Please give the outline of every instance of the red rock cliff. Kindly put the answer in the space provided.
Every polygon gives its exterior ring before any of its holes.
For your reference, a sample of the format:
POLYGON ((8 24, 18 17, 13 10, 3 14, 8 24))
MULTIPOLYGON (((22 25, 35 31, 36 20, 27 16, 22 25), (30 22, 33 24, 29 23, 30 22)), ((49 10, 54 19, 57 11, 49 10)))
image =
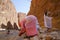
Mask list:
POLYGON ((32 0, 31 3, 30 11, 29 11, 28 15, 32 14, 36 16, 37 16, 38 19, 41 26, 44 26, 44 20, 43 15, 44 17, 44 11, 46 10, 51 12, 50 16, 54 17, 53 18, 52 23, 53 27, 59 28, 60 30, 60 0, 32 0))

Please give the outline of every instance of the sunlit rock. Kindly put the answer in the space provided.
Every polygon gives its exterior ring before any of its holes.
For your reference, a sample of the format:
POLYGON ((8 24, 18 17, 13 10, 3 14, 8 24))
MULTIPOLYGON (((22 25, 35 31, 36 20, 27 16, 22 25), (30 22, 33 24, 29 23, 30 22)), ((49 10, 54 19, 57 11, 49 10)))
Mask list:
POLYGON ((52 22, 52 27, 60 29, 60 0, 32 0, 31 3, 30 11, 29 11, 28 15, 32 14, 33 15, 37 16, 38 19, 41 26, 44 27, 44 17, 43 17, 46 10, 51 12, 51 14, 49 16, 53 17, 52 22))
POLYGON ((11 24, 13 27, 15 22, 17 26, 18 24, 18 18, 16 10, 13 3, 12 4, 11 0, 0 0, 0 28, 2 28, 1 24, 5 25, 6 27, 9 20, 11 24))

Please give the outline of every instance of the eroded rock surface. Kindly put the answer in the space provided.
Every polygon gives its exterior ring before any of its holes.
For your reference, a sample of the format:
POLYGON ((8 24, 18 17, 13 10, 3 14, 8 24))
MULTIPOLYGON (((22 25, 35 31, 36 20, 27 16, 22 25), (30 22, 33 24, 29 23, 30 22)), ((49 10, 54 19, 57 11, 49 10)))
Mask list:
POLYGON ((60 29, 60 0, 32 0, 31 3, 30 11, 29 11, 28 15, 32 14, 36 16, 37 16, 38 19, 41 26, 44 26, 44 17, 43 19, 45 11, 46 10, 51 12, 50 16, 53 17, 52 22, 52 27, 60 29))
POLYGON ((11 0, 0 0, 0 28, 2 28, 2 26, 5 26, 6 27, 9 20, 10 23, 13 27, 14 29, 14 24, 15 22, 18 27, 18 19, 16 10, 13 3, 12 4, 11 0), (3 24, 4 25, 2 25, 2 24, 3 24))

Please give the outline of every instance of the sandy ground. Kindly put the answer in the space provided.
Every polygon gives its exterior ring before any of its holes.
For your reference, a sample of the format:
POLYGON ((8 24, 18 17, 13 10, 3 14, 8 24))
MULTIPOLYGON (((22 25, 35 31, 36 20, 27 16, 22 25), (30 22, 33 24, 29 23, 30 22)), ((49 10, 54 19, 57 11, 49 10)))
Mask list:
MULTIPOLYGON (((23 37, 21 37, 17 35, 19 34, 19 31, 18 30, 10 30, 11 31, 10 34, 6 34, 7 30, 4 31, 0 31, 0 40, 23 40, 23 37)), ((46 32, 39 33, 39 38, 40 40, 47 40, 48 39, 48 40, 51 40, 50 38, 53 38, 53 40, 57 39, 56 40, 60 40, 60 31, 53 31, 54 32, 46 33, 46 32), (47 39, 46 39, 47 38, 47 39), (48 38, 49 38, 49 39, 48 38)))
POLYGON ((11 31, 10 34, 5 33, 8 31, 4 30, 6 31, 0 31, 0 40, 21 40, 23 39, 19 36, 18 35, 19 31, 17 30, 9 30, 11 31))

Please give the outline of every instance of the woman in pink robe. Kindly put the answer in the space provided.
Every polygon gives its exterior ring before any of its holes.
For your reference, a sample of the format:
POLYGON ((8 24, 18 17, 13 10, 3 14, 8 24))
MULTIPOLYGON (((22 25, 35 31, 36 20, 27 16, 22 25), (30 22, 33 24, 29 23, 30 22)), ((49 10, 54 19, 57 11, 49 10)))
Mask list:
POLYGON ((38 36, 38 31, 36 27, 36 23, 37 19, 35 16, 31 15, 28 16, 18 24, 22 26, 21 27, 20 34, 18 35, 22 35, 24 32, 26 34, 27 38, 35 40, 38 40, 37 34, 38 36))

